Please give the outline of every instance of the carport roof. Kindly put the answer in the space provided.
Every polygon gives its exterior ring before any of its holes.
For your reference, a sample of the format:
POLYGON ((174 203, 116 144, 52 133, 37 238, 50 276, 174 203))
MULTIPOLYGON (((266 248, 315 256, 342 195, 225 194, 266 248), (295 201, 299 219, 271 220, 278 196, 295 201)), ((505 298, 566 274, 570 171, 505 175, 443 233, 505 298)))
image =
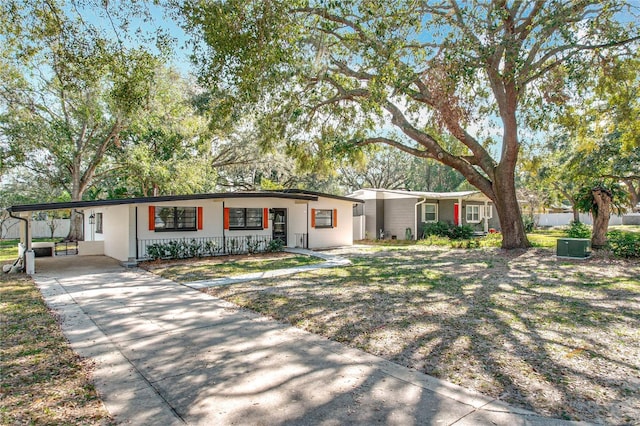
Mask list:
POLYGON ((148 197, 140 197, 119 199, 96 200, 30 204, 10 206, 7 210, 11 212, 27 212, 48 210, 71 209, 90 207, 119 205, 130 204, 143 204, 172 201, 215 199, 248 198, 278 198, 311 201, 317 201, 319 196, 357 203, 363 203, 363 201, 358 199, 310 191, 291 189, 278 191, 266 191, 215 193, 180 195, 175 195, 148 197))

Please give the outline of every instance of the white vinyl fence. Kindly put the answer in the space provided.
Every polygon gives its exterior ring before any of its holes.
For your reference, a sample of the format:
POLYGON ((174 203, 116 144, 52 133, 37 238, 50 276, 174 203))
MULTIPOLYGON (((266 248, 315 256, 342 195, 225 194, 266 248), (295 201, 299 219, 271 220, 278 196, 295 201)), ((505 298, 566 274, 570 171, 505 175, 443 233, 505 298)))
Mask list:
MULTIPOLYGON (((566 226, 573 220, 573 213, 549 213, 545 214, 534 214, 534 223, 538 226, 543 227, 566 226)), ((589 225, 593 225, 593 220, 591 214, 585 213, 579 213, 580 222, 589 225)), ((623 225, 623 216, 617 215, 612 215, 609 221, 609 225, 623 225)))
MULTIPOLYGON (((14 218, 10 218, 2 223, 2 231, 1 235, 3 239, 16 239, 20 238, 20 221, 14 218)), ((43 220, 33 220, 31 223, 31 234, 32 238, 51 238, 51 222, 43 220)), ((54 238, 63 238, 68 235, 70 227, 70 219, 54 219, 54 238)))

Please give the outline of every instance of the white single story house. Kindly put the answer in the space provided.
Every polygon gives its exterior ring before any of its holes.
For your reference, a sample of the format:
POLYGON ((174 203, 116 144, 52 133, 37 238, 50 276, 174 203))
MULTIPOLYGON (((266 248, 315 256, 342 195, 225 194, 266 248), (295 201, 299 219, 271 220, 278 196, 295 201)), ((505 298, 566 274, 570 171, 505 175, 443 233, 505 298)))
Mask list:
POLYGON ((479 191, 443 192, 429 192, 364 188, 347 195, 365 202, 354 206, 354 240, 380 238, 380 230, 386 238, 406 239, 407 229, 411 229, 411 238, 416 239, 422 235, 422 223, 444 222, 453 225, 471 225, 475 230, 486 233, 491 229, 500 230, 500 225, 496 210, 491 200, 479 191))
POLYGON ((105 255, 123 262, 132 262, 149 257, 149 247, 155 244, 180 240, 205 244, 212 250, 219 250, 221 254, 246 249, 248 244, 264 244, 273 239, 281 240, 285 247, 299 247, 319 249, 353 244, 352 217, 353 205, 363 203, 358 199, 300 190, 238 192, 164 196, 23 205, 12 206, 8 210, 22 219, 21 239, 29 251, 31 246, 29 226, 33 213, 38 211, 62 209, 74 209, 84 215, 85 241, 79 242, 78 251, 80 255, 105 255))

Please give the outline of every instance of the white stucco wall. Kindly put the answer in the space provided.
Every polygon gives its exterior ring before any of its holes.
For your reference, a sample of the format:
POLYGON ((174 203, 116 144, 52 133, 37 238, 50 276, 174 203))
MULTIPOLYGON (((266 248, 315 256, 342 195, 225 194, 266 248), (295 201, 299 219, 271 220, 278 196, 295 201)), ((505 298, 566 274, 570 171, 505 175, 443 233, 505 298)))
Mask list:
POLYGON ((82 256, 99 255, 104 255, 104 241, 78 241, 78 255, 82 256))
POLYGON ((224 230, 224 208, 256 208, 267 209, 282 208, 287 210, 287 247, 300 246, 303 241, 302 234, 308 234, 309 248, 325 248, 352 244, 353 238, 352 202, 320 197, 318 201, 312 201, 264 197, 266 198, 237 198, 173 201, 139 204, 107 206, 85 210, 86 241, 101 241, 104 248, 104 254, 121 261, 127 261, 140 256, 138 244, 139 240, 167 240, 184 238, 252 236, 256 235, 273 236, 273 223, 269 219, 267 228, 260 230, 224 230), (149 229, 149 208, 152 204, 155 208, 166 207, 202 207, 203 221, 203 229, 192 231, 157 231, 149 229), (338 209, 338 227, 325 229, 311 229, 311 208, 320 209, 338 209), (88 223, 89 215, 103 213, 103 233, 94 232, 96 225, 88 223))
POLYGON ((272 198, 256 198, 234 198, 214 200, 200 200, 157 203, 138 205, 138 239, 169 239, 189 237, 220 237, 225 236, 230 237, 253 236, 271 236, 273 232, 273 225, 272 220, 268 220, 268 227, 261 230, 224 230, 224 208, 259 208, 264 209, 281 208, 287 210, 287 246, 296 246, 296 234, 307 233, 307 201, 299 200, 272 198), (196 231, 168 232, 156 232, 148 229, 149 214, 149 204, 158 207, 168 206, 189 207, 203 207, 203 229, 196 231))
POLYGON ((104 254, 121 261, 127 261, 131 257, 130 252, 130 208, 133 208, 129 205, 119 205, 115 206, 108 206, 103 209, 103 228, 104 254))
POLYGON ((222 200, 213 200, 193 200, 162 202, 155 203, 141 204, 137 206, 137 235, 139 239, 171 239, 189 237, 215 237, 222 236, 223 222, 223 204, 222 200), (173 231, 169 232, 161 231, 149 230, 149 205, 157 208, 162 207, 203 207, 203 229, 194 231, 173 231))
POLYGON ((337 209, 337 227, 331 228, 309 228, 309 249, 335 247, 353 244, 353 202, 345 201, 329 198, 319 197, 318 201, 309 203, 309 215, 311 215, 311 209, 337 209))
POLYGON ((104 232, 105 232, 104 225, 105 209, 108 207, 102 207, 98 208, 84 209, 84 231, 85 229, 84 237, 85 241, 104 241, 105 237, 104 232), (93 213, 94 217, 99 213, 103 213, 103 232, 101 233, 96 232, 96 224, 89 224, 89 218, 93 213))

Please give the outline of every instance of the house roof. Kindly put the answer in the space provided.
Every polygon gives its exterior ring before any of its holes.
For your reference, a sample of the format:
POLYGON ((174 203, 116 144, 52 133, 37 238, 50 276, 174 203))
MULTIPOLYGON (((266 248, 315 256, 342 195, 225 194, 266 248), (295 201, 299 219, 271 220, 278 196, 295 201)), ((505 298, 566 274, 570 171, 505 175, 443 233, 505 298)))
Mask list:
POLYGON ((245 191, 222 193, 214 193, 160 196, 150 197, 139 197, 119 199, 96 200, 30 204, 10 206, 7 210, 11 212, 24 212, 65 209, 76 209, 90 207, 119 205, 130 204, 143 204, 172 201, 215 199, 250 198, 274 198, 289 199, 311 201, 317 201, 319 197, 331 198, 356 203, 363 203, 363 201, 358 199, 316 192, 292 189, 277 191, 245 191))
POLYGON ((440 200, 474 199, 479 200, 489 200, 486 196, 479 191, 438 192, 409 191, 401 190, 375 189, 373 188, 363 188, 352 193, 348 196, 367 199, 367 192, 382 193, 384 199, 403 198, 422 198, 440 200))

